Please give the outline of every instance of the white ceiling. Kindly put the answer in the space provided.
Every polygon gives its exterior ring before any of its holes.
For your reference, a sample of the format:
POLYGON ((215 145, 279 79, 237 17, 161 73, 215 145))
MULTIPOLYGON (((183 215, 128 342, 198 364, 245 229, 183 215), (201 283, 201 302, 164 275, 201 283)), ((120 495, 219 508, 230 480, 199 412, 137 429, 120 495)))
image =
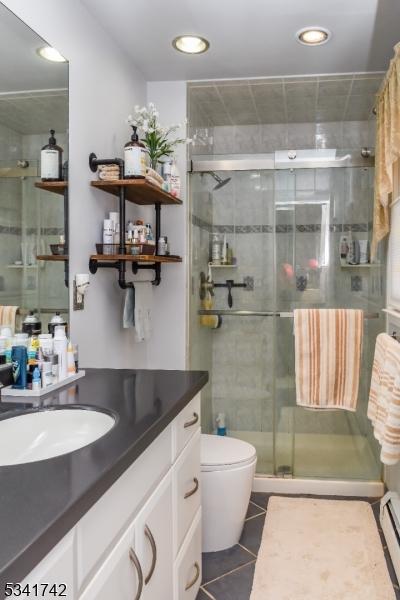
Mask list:
POLYGON ((148 80, 187 80, 278 76, 385 71, 392 54, 392 48, 400 38, 400 0, 173 0, 169 2, 165 0, 81 0, 120 46, 126 51, 148 80), (210 41, 210 50, 205 54, 193 56, 180 54, 171 47, 171 40, 179 34, 200 34, 210 41), (318 25, 330 29, 333 35, 329 43, 318 47, 308 47, 298 44, 294 33, 304 27, 318 25))
POLYGON ((68 63, 52 63, 41 58, 36 54, 36 50, 47 43, 4 6, 0 2, 0 93, 61 88, 68 88, 68 63))

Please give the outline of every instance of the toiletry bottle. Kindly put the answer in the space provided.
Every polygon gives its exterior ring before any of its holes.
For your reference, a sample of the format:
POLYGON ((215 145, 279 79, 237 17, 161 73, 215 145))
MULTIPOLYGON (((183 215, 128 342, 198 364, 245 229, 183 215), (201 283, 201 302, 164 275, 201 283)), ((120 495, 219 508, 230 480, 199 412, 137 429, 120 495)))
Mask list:
POLYGON ((52 365, 50 361, 46 361, 42 363, 42 388, 50 387, 49 386, 53 384, 52 371, 52 365))
POLYGON ((71 342, 68 343, 67 352, 67 370, 68 376, 74 375, 76 372, 74 356, 74 351, 73 346, 71 342))
POLYGON ((146 152, 144 144, 140 142, 137 132, 137 127, 132 125, 133 132, 130 141, 125 144, 124 151, 125 172, 124 177, 128 179, 145 178, 146 172, 146 152))
POLYGON ((42 181, 62 181, 62 157, 63 149, 57 145, 56 140, 54 136, 55 130, 51 129, 50 132, 51 135, 47 144, 41 149, 41 177, 42 181))
POLYGON ((113 254, 113 244, 114 238, 113 223, 111 219, 105 219, 103 223, 103 254, 113 254))
POLYGON ((225 436, 226 434, 225 414, 223 413, 219 413, 216 418, 217 428, 217 435, 221 436, 225 436))
POLYGON ((26 346, 13 346, 11 352, 11 357, 13 376, 14 383, 12 387, 15 389, 26 389, 27 385, 27 350, 26 346))
POLYGON ((54 343, 54 351, 58 356, 58 377, 59 381, 64 380, 68 376, 67 355, 68 341, 65 332, 65 328, 62 326, 58 326, 55 328, 54 343))
POLYGON ((348 237, 346 235, 342 235, 340 239, 340 255, 341 259, 346 259, 347 255, 349 251, 348 237))
POLYGON ((35 391, 40 390, 41 386, 41 378, 40 371, 38 367, 35 367, 32 378, 32 391, 35 391))
POLYGON ((171 168, 170 185, 170 193, 177 198, 180 198, 181 188, 181 184, 180 173, 175 161, 174 161, 171 168))
POLYGON ((167 236, 164 236, 159 238, 158 243, 158 250, 157 254, 160 256, 165 256, 169 255, 169 251, 168 240, 167 236))

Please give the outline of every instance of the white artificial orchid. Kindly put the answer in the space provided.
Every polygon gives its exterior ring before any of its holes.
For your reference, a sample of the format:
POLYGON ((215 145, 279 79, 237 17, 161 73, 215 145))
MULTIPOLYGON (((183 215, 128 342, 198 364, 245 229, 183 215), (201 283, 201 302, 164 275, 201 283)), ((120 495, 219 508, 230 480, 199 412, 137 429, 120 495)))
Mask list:
POLYGON ((148 151, 153 168, 156 168, 157 164, 161 158, 171 156, 176 146, 183 143, 191 143, 190 138, 180 138, 170 139, 171 135, 179 131, 186 123, 182 124, 174 124, 167 127, 163 126, 159 123, 159 113, 156 108, 155 104, 151 102, 147 107, 139 107, 137 104, 134 108, 135 116, 129 115, 127 119, 127 124, 136 126, 139 129, 143 136, 142 140, 148 151))

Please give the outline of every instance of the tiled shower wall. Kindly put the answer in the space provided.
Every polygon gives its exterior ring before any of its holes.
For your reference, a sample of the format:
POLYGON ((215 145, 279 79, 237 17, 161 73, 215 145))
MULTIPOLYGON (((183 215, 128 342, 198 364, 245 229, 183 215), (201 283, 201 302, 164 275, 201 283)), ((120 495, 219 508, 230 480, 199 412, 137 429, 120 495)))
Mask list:
POLYGON ((257 125, 229 126, 212 126, 192 125, 190 129, 190 136, 194 138, 191 149, 192 155, 259 153, 267 153, 285 149, 334 148, 355 149, 374 146, 375 132, 375 120, 368 121, 334 121, 314 123, 289 123, 257 125))
MULTIPOLYGON (((209 231, 224 232, 237 260, 237 268, 213 270, 214 281, 222 282, 229 278, 241 283, 246 275, 254 278, 254 291, 233 289, 234 308, 256 310, 291 310, 297 306, 353 306, 371 312, 380 311, 384 293, 381 269, 344 269, 340 267, 338 251, 341 233, 350 230, 360 239, 370 237, 373 185, 373 169, 322 169, 275 172, 271 171, 223 173, 232 178, 230 183, 218 191, 212 191, 214 183, 209 175, 192 174, 194 278, 192 301, 198 307, 198 273, 207 268, 209 231), (314 199, 318 195, 330 200, 329 267, 320 270, 317 289, 300 292, 284 276, 281 265, 293 259, 294 245, 298 261, 320 246, 321 228, 320 214, 314 210, 278 211, 275 221, 274 200, 288 201, 301 194, 314 199), (277 269, 277 295, 274 299, 275 270, 275 250, 277 269), (273 243, 276 230, 276 251, 273 243)), ((226 412, 229 429, 273 432, 274 426, 278 432, 289 432, 294 425, 297 433, 370 434, 366 420, 366 404, 369 369, 376 333, 383 328, 379 319, 365 322, 364 367, 361 383, 359 410, 355 419, 341 412, 316 415, 295 409, 293 324, 291 319, 225 317, 221 329, 209 331, 197 326, 202 339, 196 337, 195 349, 212 368, 212 420, 218 412, 226 412), (274 327, 276 327, 276 349, 274 345, 274 327), (276 402, 273 406, 274 386, 276 402), (212 362, 209 357, 212 346, 212 362)), ((320 148, 329 147, 353 149, 374 145, 373 126, 370 122, 331 123, 222 127, 209 128, 209 151, 216 154, 255 153, 292 148, 320 148)), ((214 302, 217 308, 228 308, 225 289, 216 289, 214 302)), ((193 151, 205 155, 204 148, 194 146, 193 151)))

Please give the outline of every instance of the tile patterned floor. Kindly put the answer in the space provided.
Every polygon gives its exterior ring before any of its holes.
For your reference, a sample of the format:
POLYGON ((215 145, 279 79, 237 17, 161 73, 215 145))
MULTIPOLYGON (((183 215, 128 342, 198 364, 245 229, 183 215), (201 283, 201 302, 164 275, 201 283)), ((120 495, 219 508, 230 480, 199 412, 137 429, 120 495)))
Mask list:
MULTIPOLYGON (((269 499, 274 494, 252 493, 241 538, 237 545, 225 551, 203 554, 203 581, 196 600, 249 600, 257 555, 260 546, 262 533, 269 499)), ((379 499, 355 498, 324 496, 300 495, 303 497, 339 499, 344 501, 353 500, 364 500, 370 502, 375 516, 383 547, 390 575, 396 595, 396 600, 400 600, 400 588, 396 577, 379 523, 379 499)), ((281 496, 285 494, 275 494, 281 496)))

